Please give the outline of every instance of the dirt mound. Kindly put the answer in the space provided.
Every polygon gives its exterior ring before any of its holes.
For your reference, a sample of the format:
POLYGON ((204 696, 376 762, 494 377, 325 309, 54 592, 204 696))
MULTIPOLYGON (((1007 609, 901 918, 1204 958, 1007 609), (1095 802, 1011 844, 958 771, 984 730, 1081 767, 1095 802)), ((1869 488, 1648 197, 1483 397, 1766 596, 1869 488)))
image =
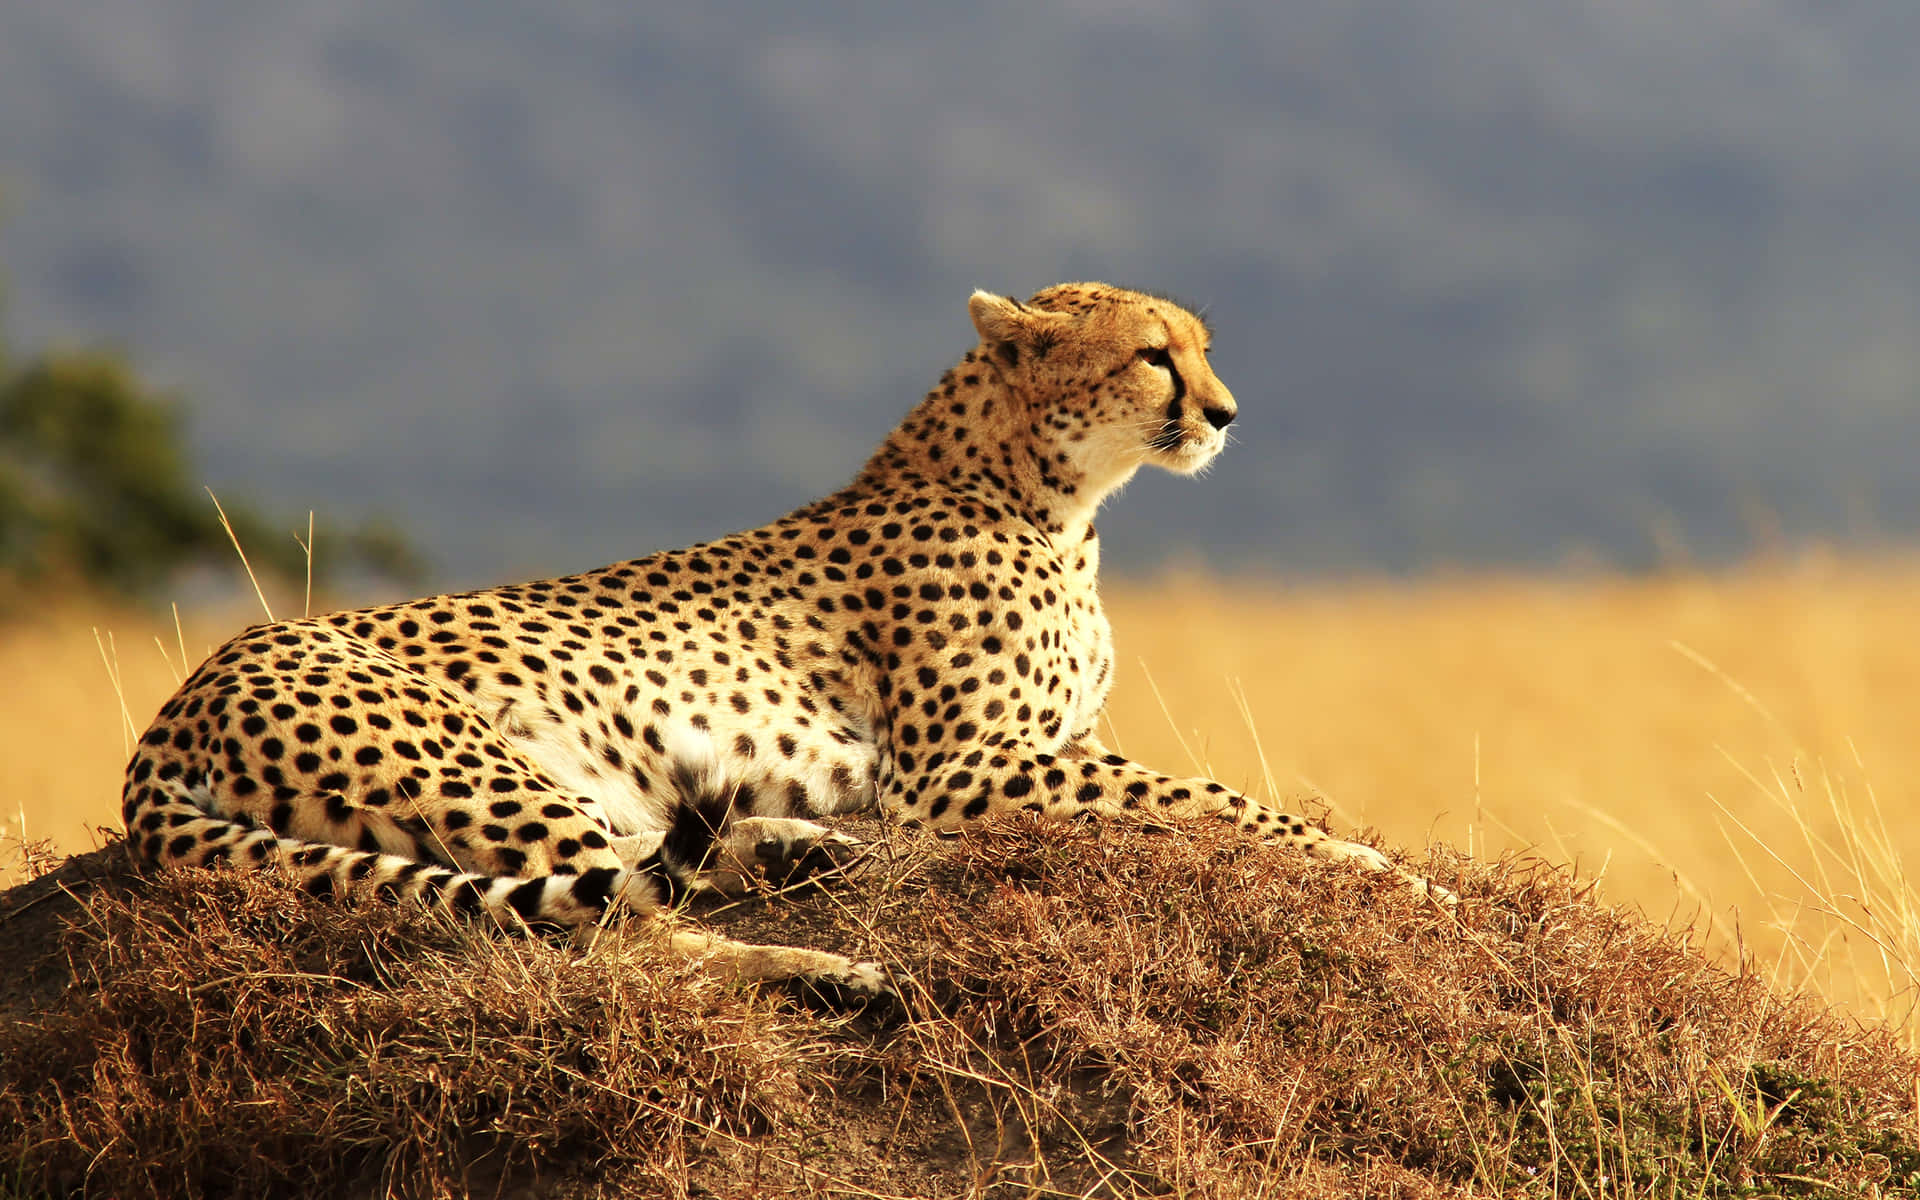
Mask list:
POLYGON ((266 877, 219 870, 134 878, 111 847, 1 897, 0 1157, 23 1192, 141 1195, 766 1195, 1169 1194, 1299 1196, 1910 1194, 1920 1187, 1915 1102, 1920 1066, 1890 1038, 1711 966, 1668 931, 1591 903, 1539 863, 1430 865, 1464 902, 1448 913, 1389 880, 1271 850, 1212 827, 1161 832, 1017 822, 946 839, 863 824, 874 845, 852 878, 823 889, 706 909, 695 918, 730 936, 835 949, 896 964, 907 977, 901 1006, 849 1015, 813 1011, 803 997, 723 985, 665 954, 652 923, 615 924, 585 949, 379 907, 315 902, 266 877))

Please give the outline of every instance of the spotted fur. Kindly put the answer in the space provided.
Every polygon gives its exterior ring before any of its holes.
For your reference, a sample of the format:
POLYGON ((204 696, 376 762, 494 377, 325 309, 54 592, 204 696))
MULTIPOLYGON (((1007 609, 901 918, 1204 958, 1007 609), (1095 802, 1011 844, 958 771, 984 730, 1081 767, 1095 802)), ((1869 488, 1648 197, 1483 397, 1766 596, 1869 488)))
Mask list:
MULTIPOLYGON (((980 291, 969 304, 980 341, 882 443, 850 485, 762 528, 577 575, 253 627, 221 647, 182 685, 141 739, 127 770, 123 810, 133 854, 149 864, 276 863, 313 893, 371 892, 514 920, 585 926, 617 900, 647 912, 701 887, 735 887, 756 874, 788 879, 838 865, 851 847, 812 818, 878 807, 895 818, 942 827, 1017 809, 1055 817, 1221 818, 1276 842, 1389 870, 1387 859, 1208 779, 1166 775, 1105 751, 1093 732, 1114 673, 1111 633, 1097 594, 1096 508, 1143 464, 1192 474, 1220 452, 1237 403, 1208 365, 1209 330, 1173 302, 1099 284, 1065 284, 1021 302, 980 291)), ((814 957, 753 969, 758 973, 842 974, 861 966, 814 957)))

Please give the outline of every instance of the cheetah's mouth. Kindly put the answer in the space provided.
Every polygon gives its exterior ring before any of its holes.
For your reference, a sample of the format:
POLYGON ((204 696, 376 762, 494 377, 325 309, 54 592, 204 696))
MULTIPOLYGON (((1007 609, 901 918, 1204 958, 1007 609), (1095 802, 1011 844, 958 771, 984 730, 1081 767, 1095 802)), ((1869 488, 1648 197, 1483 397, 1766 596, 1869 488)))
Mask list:
POLYGON ((1212 461, 1225 446, 1225 436, 1215 429, 1191 430, 1169 421, 1168 427, 1148 443, 1160 454, 1158 463, 1171 472, 1184 475, 1195 473, 1212 461))

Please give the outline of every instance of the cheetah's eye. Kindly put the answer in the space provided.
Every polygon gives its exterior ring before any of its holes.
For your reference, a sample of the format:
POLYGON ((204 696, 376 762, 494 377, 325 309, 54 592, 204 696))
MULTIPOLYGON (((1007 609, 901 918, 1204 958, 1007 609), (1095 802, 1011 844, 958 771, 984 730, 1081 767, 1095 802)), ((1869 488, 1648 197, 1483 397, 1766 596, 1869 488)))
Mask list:
POLYGON ((1150 347, 1139 350, 1138 356, 1142 361, 1152 366, 1170 369, 1172 365, 1170 353, 1167 347, 1150 347))

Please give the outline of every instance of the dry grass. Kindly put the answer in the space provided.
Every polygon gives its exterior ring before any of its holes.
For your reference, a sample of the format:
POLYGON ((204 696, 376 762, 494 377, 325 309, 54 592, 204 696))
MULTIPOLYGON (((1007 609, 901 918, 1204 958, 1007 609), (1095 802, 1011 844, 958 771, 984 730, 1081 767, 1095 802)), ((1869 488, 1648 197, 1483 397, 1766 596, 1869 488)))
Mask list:
MULTIPOLYGON (((1431 840, 1489 855, 1525 845, 1600 879, 1603 896, 1640 905, 1657 921, 1703 922, 1706 945, 1730 962, 1744 951, 1784 989, 1806 986, 1920 1039, 1914 972, 1920 961, 1920 904, 1901 867, 1920 853, 1920 830, 1897 816, 1920 787, 1920 741, 1911 734, 1920 686, 1920 641, 1910 636, 1920 563, 1838 563, 1817 558, 1714 575, 1682 573, 1649 580, 1488 578, 1289 587, 1271 581, 1176 578, 1109 589, 1122 660, 1111 713, 1115 742, 1136 758, 1172 769, 1197 763, 1225 780, 1330 803, 1335 824, 1379 827, 1390 843, 1418 847, 1431 840)), ((52 839, 70 851, 93 845, 92 826, 115 824, 124 735, 122 713, 93 631, 108 633, 131 720, 141 724, 172 688, 183 640, 171 623, 52 608, 39 624, 0 631, 0 796, 0 834, 52 839)), ((188 625, 183 637, 192 656, 244 618, 188 625)), ((0 883, 22 877, 13 842, 0 836, 0 883)))
POLYGON ((196 662, 230 632, 259 616, 243 612, 228 619, 196 618, 177 628, 172 622, 103 609, 96 601, 48 596, 33 617, 17 617, 0 628, 0 697, 0 887, 24 878, 20 841, 48 840, 70 854, 99 845, 98 827, 118 828, 121 778, 131 746, 130 726, 143 727, 182 679, 182 650, 196 662))
POLYGON ((637 1195, 666 1186, 688 1135, 740 1137, 803 1105, 797 1066, 809 1056, 809 1029, 663 953, 657 936, 611 937, 591 956, 388 909, 318 909, 272 879, 226 871, 167 877, 148 894, 96 896, 69 937, 72 986, 63 1003, 0 1031, 0 1130, 9 1162, 0 1162, 0 1195, 10 1170, 21 1193, 171 1197, 197 1195, 490 1194, 503 1179, 551 1174, 577 1160, 602 1171, 632 1170, 637 1195))
POLYGON ((1582 1197, 1901 1196, 1920 1188, 1920 1065, 1890 1038, 1774 994, 1759 977, 1723 973, 1659 928, 1592 904, 1563 874, 1528 862, 1432 864, 1464 902, 1450 914, 1389 879, 1269 850, 1212 825, 1163 833, 1015 821, 948 840, 864 826, 881 844, 860 875, 820 894, 729 906, 704 918, 728 932, 881 955, 913 973, 903 1010, 851 1020, 814 1017, 771 996, 719 985, 660 954, 657 930, 616 926, 589 955, 390 908, 317 902, 260 875, 200 870, 150 880, 50 878, 0 908, 0 931, 74 916, 63 950, 74 985, 0 1029, 0 1131, 0 1193, 117 1195, 990 1196, 1582 1197))
POLYGON ((1258 784, 1283 797, 1322 796, 1339 824, 1379 827, 1391 843, 1417 848, 1430 840, 1484 855, 1525 847, 1600 879, 1603 897, 1641 906, 1653 920, 1710 923, 1709 948, 1730 960, 1744 951, 1784 989, 1805 986, 1920 1040, 1920 891, 1904 864, 1920 863, 1920 828, 1904 816, 1920 789, 1920 640, 1912 637, 1920 562, 1847 563, 1814 557, 1712 575, 1686 573, 1639 580, 1491 578, 1287 587, 1269 582, 1182 578, 1111 589, 1108 599, 1122 653, 1111 723, 1124 751, 1153 764, 1201 763, 1227 783, 1258 784))

